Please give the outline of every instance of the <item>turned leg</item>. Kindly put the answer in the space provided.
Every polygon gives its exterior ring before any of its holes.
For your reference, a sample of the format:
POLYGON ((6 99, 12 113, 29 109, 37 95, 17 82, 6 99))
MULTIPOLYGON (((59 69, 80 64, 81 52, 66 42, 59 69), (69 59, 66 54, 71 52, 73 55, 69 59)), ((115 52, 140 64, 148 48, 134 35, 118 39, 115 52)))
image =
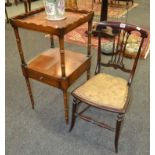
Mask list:
POLYGON ((28 91, 30 98, 32 106, 32 109, 34 109, 34 100, 31 87, 30 83, 29 78, 25 77, 26 82, 28 90, 28 91))
POLYGON ((31 88, 30 82, 28 77, 27 70, 26 65, 27 67, 25 60, 23 51, 21 41, 19 34, 18 28, 13 25, 11 26, 13 26, 16 38, 17 44, 18 49, 21 60, 21 66, 23 73, 23 74, 25 78, 29 94, 32 106, 32 109, 34 109, 34 101, 31 88))
POLYGON ((118 153, 118 143, 120 132, 121 126, 124 116, 123 114, 118 114, 117 119, 115 133, 115 152, 118 153))
POLYGON ((69 119, 68 115, 69 111, 68 102, 67 90, 65 90, 63 91, 64 103, 64 111, 66 124, 68 124, 69 119))
POLYGON ((69 131, 69 132, 73 129, 75 122, 76 116, 75 116, 77 104, 75 99, 73 99, 72 108, 72 116, 71 125, 69 131))

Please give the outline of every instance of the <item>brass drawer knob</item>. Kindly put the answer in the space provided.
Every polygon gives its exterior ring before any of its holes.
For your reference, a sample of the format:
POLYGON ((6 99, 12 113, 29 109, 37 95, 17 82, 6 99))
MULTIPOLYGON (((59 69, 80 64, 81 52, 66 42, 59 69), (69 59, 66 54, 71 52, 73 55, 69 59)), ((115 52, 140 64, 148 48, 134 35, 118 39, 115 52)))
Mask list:
POLYGON ((42 77, 38 78, 41 80, 44 78, 42 77))

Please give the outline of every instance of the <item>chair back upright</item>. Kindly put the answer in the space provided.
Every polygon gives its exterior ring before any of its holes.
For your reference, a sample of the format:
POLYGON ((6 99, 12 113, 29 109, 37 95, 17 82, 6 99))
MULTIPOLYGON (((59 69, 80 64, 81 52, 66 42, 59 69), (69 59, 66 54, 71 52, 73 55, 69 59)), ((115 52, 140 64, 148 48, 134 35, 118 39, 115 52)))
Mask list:
POLYGON ((31 0, 23 0, 25 9, 25 13, 27 13, 31 11, 31 0))
POLYGON ((124 72, 129 73, 128 85, 130 86, 132 82, 132 81, 137 65, 140 55, 143 43, 144 43, 144 39, 147 38, 148 35, 146 31, 139 27, 134 25, 126 24, 118 22, 103 21, 103 22, 98 23, 96 32, 98 37, 98 53, 97 64, 95 74, 100 73, 101 69, 101 66, 108 67, 112 67, 115 69, 119 69, 124 72), (104 41, 104 45, 102 39, 104 39, 104 36, 105 32, 104 33, 105 28, 109 28, 112 32, 113 35, 107 38, 107 36, 105 39, 109 39, 110 41, 105 43, 105 40, 104 41), (129 64, 131 65, 126 64, 127 60, 126 56, 128 51, 132 51, 135 55, 136 56, 132 59, 132 63, 129 64), (104 55, 108 57, 108 61, 104 61, 103 63, 103 59, 104 55))

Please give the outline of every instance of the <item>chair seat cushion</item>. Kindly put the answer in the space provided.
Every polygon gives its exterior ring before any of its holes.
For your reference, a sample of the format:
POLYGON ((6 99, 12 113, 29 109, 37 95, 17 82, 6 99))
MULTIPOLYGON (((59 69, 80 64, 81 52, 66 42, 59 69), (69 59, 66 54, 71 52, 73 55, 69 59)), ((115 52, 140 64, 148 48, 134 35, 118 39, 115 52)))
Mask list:
POLYGON ((128 89, 127 80, 126 80, 122 78, 118 77, 103 73, 100 73, 90 79, 85 83, 81 86, 73 91, 72 95, 79 98, 83 101, 89 104, 91 104, 105 108, 111 108, 120 111, 123 109, 127 99, 128 93, 128 89))

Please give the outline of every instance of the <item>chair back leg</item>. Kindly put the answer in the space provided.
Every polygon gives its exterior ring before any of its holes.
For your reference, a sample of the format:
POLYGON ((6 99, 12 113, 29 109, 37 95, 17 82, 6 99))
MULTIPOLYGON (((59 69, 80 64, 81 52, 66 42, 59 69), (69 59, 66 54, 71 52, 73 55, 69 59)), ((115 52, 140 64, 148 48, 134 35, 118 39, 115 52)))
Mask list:
POLYGON ((118 153, 118 143, 120 132, 121 127, 124 116, 124 114, 118 114, 117 119, 115 133, 115 152, 118 153))

